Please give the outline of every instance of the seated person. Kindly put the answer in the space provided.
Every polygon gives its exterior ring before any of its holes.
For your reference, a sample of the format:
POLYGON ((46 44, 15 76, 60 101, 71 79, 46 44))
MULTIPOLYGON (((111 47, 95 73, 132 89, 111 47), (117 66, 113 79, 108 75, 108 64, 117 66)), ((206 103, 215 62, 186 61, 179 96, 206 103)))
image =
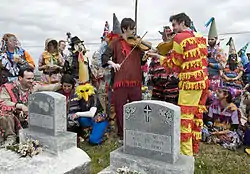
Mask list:
POLYGON ((94 93, 94 88, 91 84, 80 85, 75 88, 75 82, 73 77, 69 74, 65 74, 61 79, 62 89, 58 91, 60 93, 66 96, 67 100, 68 116, 68 129, 72 131, 72 127, 79 126, 84 129, 91 127, 92 130, 89 136, 89 142, 92 144, 100 144, 103 142, 103 138, 106 129, 108 125, 108 121, 105 114, 103 114, 103 110, 99 101, 98 96, 94 93))
POLYGON ((240 144, 239 139, 240 139, 236 132, 237 129, 240 124, 240 113, 238 109, 234 103, 232 103, 232 94, 231 94, 229 89, 225 88, 222 88, 217 90, 217 98, 209 108, 209 111, 208 116, 210 120, 207 124, 207 128, 203 128, 203 135, 207 136, 202 138, 204 139, 202 140, 209 142, 213 141, 214 143, 218 143, 222 144, 225 148, 231 148, 235 149, 240 144))
POLYGON ((37 91, 53 91, 57 90, 60 86, 60 84, 46 85, 41 85, 34 81, 34 74, 33 69, 28 67, 28 68, 19 70, 19 75, 17 80, 12 82, 6 83, 0 87, 0 144, 3 146, 7 146, 16 143, 16 139, 18 135, 19 130, 28 126, 27 117, 28 119, 28 99, 29 95, 37 91))

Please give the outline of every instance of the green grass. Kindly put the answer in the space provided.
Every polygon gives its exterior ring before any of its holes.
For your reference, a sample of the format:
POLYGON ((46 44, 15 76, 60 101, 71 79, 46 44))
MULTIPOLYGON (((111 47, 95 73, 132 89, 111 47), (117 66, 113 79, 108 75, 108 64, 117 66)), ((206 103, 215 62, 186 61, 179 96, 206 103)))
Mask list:
POLYGON ((244 153, 244 149, 243 148, 239 149, 236 151, 232 151, 225 149, 222 147, 218 145, 213 145, 201 144, 200 152, 198 156, 194 159, 196 159, 195 164, 195 174, 250 174, 250 156, 244 153))
MULTIPOLYGON (((195 174, 250 174, 250 156, 245 155, 243 149, 240 149, 235 152, 225 149, 218 145, 213 145, 201 144, 200 153, 196 156, 195 165, 195 174)), ((119 145, 116 138, 111 137, 105 142, 99 146, 90 146, 87 142, 83 142, 80 147, 91 157, 92 163, 91 168, 92 166, 92 174, 96 174, 103 169, 109 166, 109 153, 119 147, 119 145)))
POLYGON ((120 146, 120 144, 118 143, 116 138, 112 137, 109 138, 109 139, 105 141, 102 145, 96 146, 89 145, 89 143, 88 142, 84 142, 79 146, 90 156, 91 160, 91 168, 92 174, 96 174, 103 169, 109 166, 109 154, 120 146))

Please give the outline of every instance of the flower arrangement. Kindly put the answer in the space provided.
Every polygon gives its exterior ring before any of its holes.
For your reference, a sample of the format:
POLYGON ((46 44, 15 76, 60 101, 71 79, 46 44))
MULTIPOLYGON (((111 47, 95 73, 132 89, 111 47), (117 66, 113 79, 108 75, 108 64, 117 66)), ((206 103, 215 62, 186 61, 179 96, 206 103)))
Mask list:
POLYGON ((28 157, 26 156, 32 157, 36 155, 37 155, 42 152, 42 148, 41 145, 40 145, 38 140, 35 140, 29 139, 24 143, 22 143, 11 146, 8 146, 7 149, 11 150, 18 153, 22 157, 28 157))
POLYGON ((116 171, 117 174, 142 174, 140 172, 134 171, 130 171, 132 170, 127 167, 121 167, 123 168, 118 168, 116 171))

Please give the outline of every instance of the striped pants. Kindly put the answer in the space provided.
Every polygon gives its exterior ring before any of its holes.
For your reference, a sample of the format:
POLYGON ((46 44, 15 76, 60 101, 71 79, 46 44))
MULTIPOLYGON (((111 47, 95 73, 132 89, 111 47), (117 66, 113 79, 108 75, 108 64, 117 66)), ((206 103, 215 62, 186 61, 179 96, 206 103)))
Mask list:
POLYGON ((180 90, 179 95, 178 104, 181 108, 181 146, 180 144, 181 150, 181 154, 187 155, 192 157, 194 153, 198 153, 199 149, 199 145, 201 138, 201 132, 203 125, 203 112, 206 111, 205 103, 206 103, 208 92, 207 90, 180 90))

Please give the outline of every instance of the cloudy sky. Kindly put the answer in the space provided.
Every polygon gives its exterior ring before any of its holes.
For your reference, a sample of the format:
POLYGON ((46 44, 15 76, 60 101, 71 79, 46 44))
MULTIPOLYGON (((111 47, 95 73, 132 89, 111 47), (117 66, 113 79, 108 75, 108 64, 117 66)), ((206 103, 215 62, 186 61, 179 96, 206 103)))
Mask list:
MULTIPOLYGON (((102 34, 105 21, 109 21, 112 25, 112 14, 115 13, 120 20, 125 17, 129 17, 134 18, 134 8, 135 0, 46 0, 0 0, 0 35, 9 32, 16 34, 25 49, 29 51, 33 57, 37 60, 43 49, 45 38, 66 39, 66 32, 71 32, 73 36, 76 35, 85 41, 87 46, 90 50, 89 57, 98 48, 99 44, 91 44, 100 42, 99 38, 102 34)), ((159 39, 162 37, 158 34, 158 30, 161 30, 163 25, 169 25, 168 20, 171 15, 176 13, 183 12, 187 13, 194 22, 197 29, 203 34, 207 34, 208 30, 203 26, 213 15, 216 19, 217 27, 219 33, 227 33, 245 31, 249 31, 249 34, 231 35, 235 39, 236 47, 241 48, 246 42, 250 41, 250 17, 249 13, 250 5, 250 0, 194 0, 190 1, 178 0, 171 1, 161 0, 138 0, 138 34, 141 35, 148 30, 145 39, 159 39)), ((228 39, 230 35, 220 37, 228 39)))

